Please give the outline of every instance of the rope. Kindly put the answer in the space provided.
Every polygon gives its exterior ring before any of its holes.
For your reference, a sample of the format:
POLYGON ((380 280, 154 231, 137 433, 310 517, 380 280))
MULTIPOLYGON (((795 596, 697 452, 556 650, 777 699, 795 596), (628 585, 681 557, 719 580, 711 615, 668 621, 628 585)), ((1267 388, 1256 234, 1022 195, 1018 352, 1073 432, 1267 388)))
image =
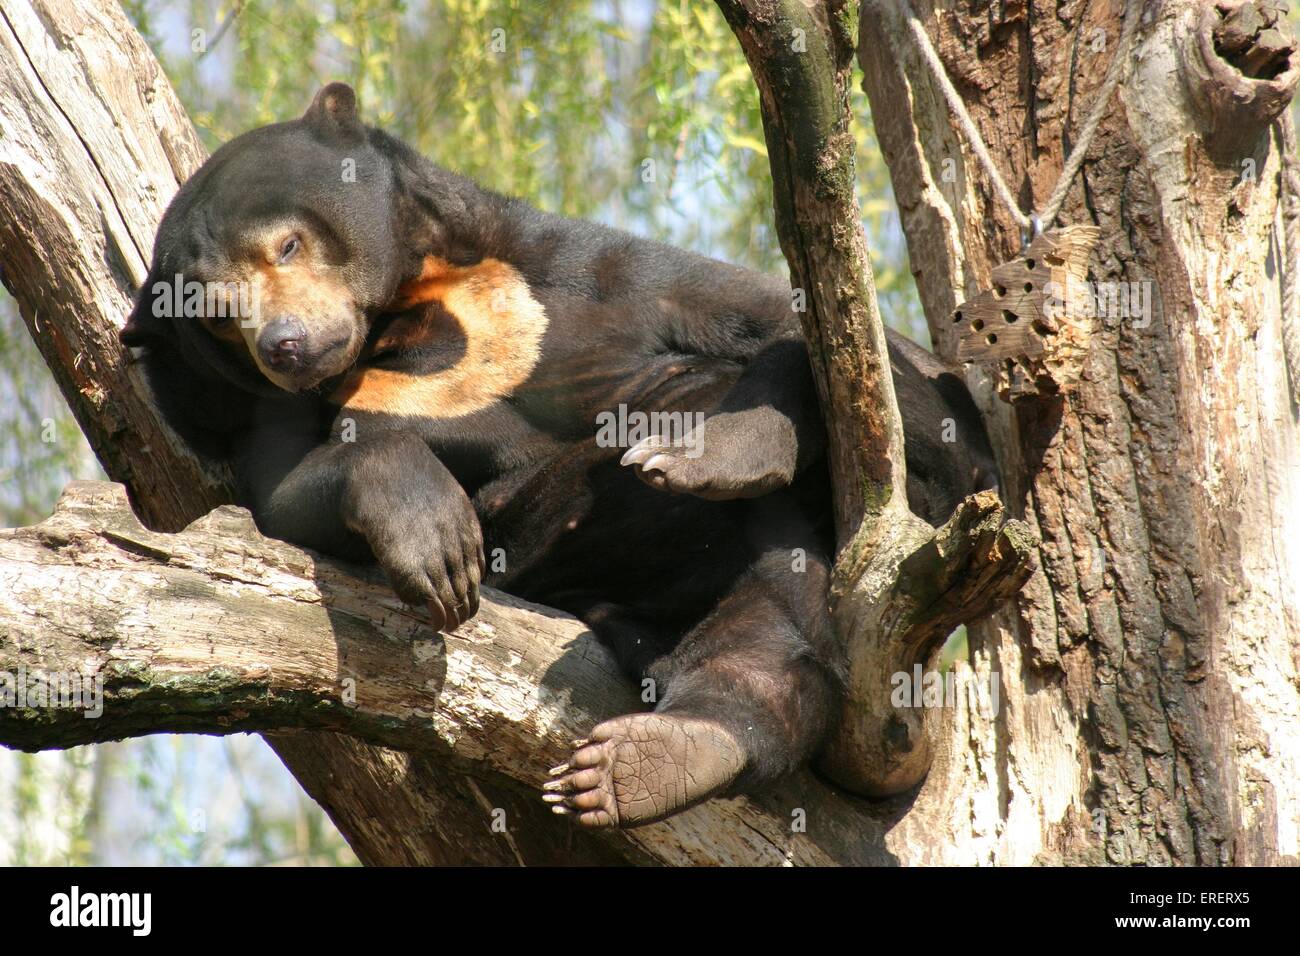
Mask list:
MULTIPOLYGON (((1033 237, 1053 225, 1075 176, 1079 171, 1108 105, 1128 66, 1144 0, 1126 0, 1120 44, 1094 102, 1048 200, 1037 215, 1025 215, 999 171, 910 1, 901 0, 902 15, 925 63, 996 192, 1019 227, 1033 237)), ((1300 284, 1296 281, 1300 265, 1300 170, 1294 122, 1288 109, 1278 118, 1282 166, 1280 202, 1283 227, 1280 274, 1282 343, 1293 403, 1300 406, 1300 284)))
POLYGON ((1079 170, 1102 119, 1107 105, 1124 74, 1139 20, 1138 11, 1141 0, 1127 0, 1119 48, 1109 66, 1106 76, 1053 191, 1039 215, 1026 216, 999 172, 961 98, 952 84, 922 24, 908 0, 902 0, 903 16, 929 70, 996 192, 1020 228, 1038 234, 1054 222, 1071 184, 1079 170))
POLYGON ((1290 384, 1290 394, 1294 404, 1300 405, 1300 315, 1297 311, 1297 270, 1300 266, 1296 256, 1300 251, 1300 162, 1297 158, 1297 144, 1294 123, 1288 107, 1278 118, 1281 144, 1281 213, 1283 226, 1282 247, 1280 254, 1281 316, 1282 344, 1285 362, 1290 384))
POLYGON ((982 138, 956 90, 953 86, 926 32, 908 0, 902 0, 902 11, 908 26, 935 81, 939 86, 950 109, 961 125, 968 141, 984 169, 987 177, 1019 226, 1023 229, 1029 229, 1032 225, 1030 218, 1023 213, 992 159, 982 138))
POLYGON ((1080 131, 1079 138, 1067 161, 1056 186, 1040 216, 1044 229, 1054 221, 1070 185, 1081 166, 1088 148, 1103 116, 1104 110, 1114 93, 1129 62, 1129 56, 1139 21, 1137 0, 1127 0, 1119 48, 1108 68, 1107 74, 1089 115, 1080 131))

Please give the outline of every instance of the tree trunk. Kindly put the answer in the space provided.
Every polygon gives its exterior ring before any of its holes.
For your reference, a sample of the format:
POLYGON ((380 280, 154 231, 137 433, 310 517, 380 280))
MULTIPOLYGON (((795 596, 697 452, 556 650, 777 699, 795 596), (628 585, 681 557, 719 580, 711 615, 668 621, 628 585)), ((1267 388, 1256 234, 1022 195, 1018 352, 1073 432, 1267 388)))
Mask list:
MULTIPOLYGON (((1059 219, 1101 228, 1091 278, 1151 289, 1151 313, 1100 316, 1078 390, 1065 397, 1001 405, 978 368, 971 372, 999 453, 1008 507, 1041 535, 1040 567, 1011 609, 971 631, 972 665, 1002 674, 1003 714, 994 721, 962 710, 945 714, 939 754, 921 795, 941 794, 953 812, 918 829, 909 815, 891 835, 901 855, 950 863, 1278 864, 1300 862, 1300 432, 1283 356, 1282 276, 1298 266, 1277 225, 1282 155, 1274 118, 1289 102, 1297 77, 1294 47, 1273 58, 1250 47, 1225 61, 1215 50, 1220 11, 1253 4, 1168 0, 1145 8, 1128 78, 1108 107, 1059 219)), ((1117 47, 1124 5, 1046 0, 955 8, 912 1, 980 132, 1025 212, 1047 199, 1117 47)), ((992 265, 1018 254, 1021 233, 999 202, 919 56, 893 0, 869 0, 862 15, 859 53, 878 137, 889 166, 919 289, 940 354, 955 354, 954 308, 989 284, 992 265)))

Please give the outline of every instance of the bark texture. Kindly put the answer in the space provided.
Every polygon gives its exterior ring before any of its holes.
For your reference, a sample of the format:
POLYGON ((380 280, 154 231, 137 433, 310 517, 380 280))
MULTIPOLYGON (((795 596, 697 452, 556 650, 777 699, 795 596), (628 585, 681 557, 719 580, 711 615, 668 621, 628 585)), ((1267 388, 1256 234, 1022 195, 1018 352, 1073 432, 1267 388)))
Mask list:
MULTIPOLYGON (((1111 103, 1060 219, 1100 227, 1091 278, 1150 290, 1149 320, 1137 310, 1099 316, 1079 389, 1068 398, 1003 405, 991 398, 987 377, 972 369, 998 449, 1009 508, 1039 533, 1041 565, 1010 611, 972 632, 973 667, 1003 673, 1003 715, 945 714, 941 752, 920 796, 943 791, 955 811, 942 828, 925 833, 936 861, 959 863, 1275 864, 1300 862, 1300 524, 1300 430, 1283 363, 1280 273, 1295 265, 1279 251, 1279 141, 1269 122, 1291 99, 1297 76, 1293 57, 1270 79, 1245 76, 1206 39, 1230 4, 1170 0, 1145 4, 1130 76, 1111 103)), ((967 9, 913 1, 987 144, 1027 211, 1049 194, 1118 43, 1123 3, 1040 0, 967 9)), ((1020 252, 1019 231, 997 200, 908 40, 895 3, 868 0, 861 22, 860 57, 878 136, 890 169, 922 300, 940 353, 954 354, 953 308, 990 285, 992 268, 1020 252)), ((905 821, 887 841, 922 839, 905 821)))

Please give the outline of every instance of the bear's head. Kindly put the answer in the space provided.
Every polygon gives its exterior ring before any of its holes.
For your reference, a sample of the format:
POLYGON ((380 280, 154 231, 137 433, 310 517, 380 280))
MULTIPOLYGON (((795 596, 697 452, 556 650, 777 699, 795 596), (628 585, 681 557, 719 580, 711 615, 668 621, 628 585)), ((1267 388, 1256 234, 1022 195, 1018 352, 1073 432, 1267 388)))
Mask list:
POLYGON ((120 337, 125 346, 148 347, 162 338, 178 349, 189 366, 216 372, 247 392, 304 391, 346 371, 358 358, 373 319, 393 303, 402 284, 417 275, 427 254, 446 254, 451 223, 464 212, 464 200, 446 175, 390 136, 360 123, 353 89, 339 82, 324 86, 302 118, 251 130, 218 149, 175 195, 158 229, 149 274, 120 337))

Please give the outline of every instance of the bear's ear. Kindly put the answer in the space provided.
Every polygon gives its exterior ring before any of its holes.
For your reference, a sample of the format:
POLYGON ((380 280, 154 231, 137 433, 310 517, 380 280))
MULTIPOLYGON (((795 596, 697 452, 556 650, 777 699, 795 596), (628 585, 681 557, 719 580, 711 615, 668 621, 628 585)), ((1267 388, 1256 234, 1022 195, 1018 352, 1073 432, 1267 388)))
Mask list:
POLYGON ((357 115, 356 97, 352 88, 344 83, 332 82, 321 89, 304 115, 303 120, 312 131, 327 141, 357 142, 365 137, 365 130, 357 115))

